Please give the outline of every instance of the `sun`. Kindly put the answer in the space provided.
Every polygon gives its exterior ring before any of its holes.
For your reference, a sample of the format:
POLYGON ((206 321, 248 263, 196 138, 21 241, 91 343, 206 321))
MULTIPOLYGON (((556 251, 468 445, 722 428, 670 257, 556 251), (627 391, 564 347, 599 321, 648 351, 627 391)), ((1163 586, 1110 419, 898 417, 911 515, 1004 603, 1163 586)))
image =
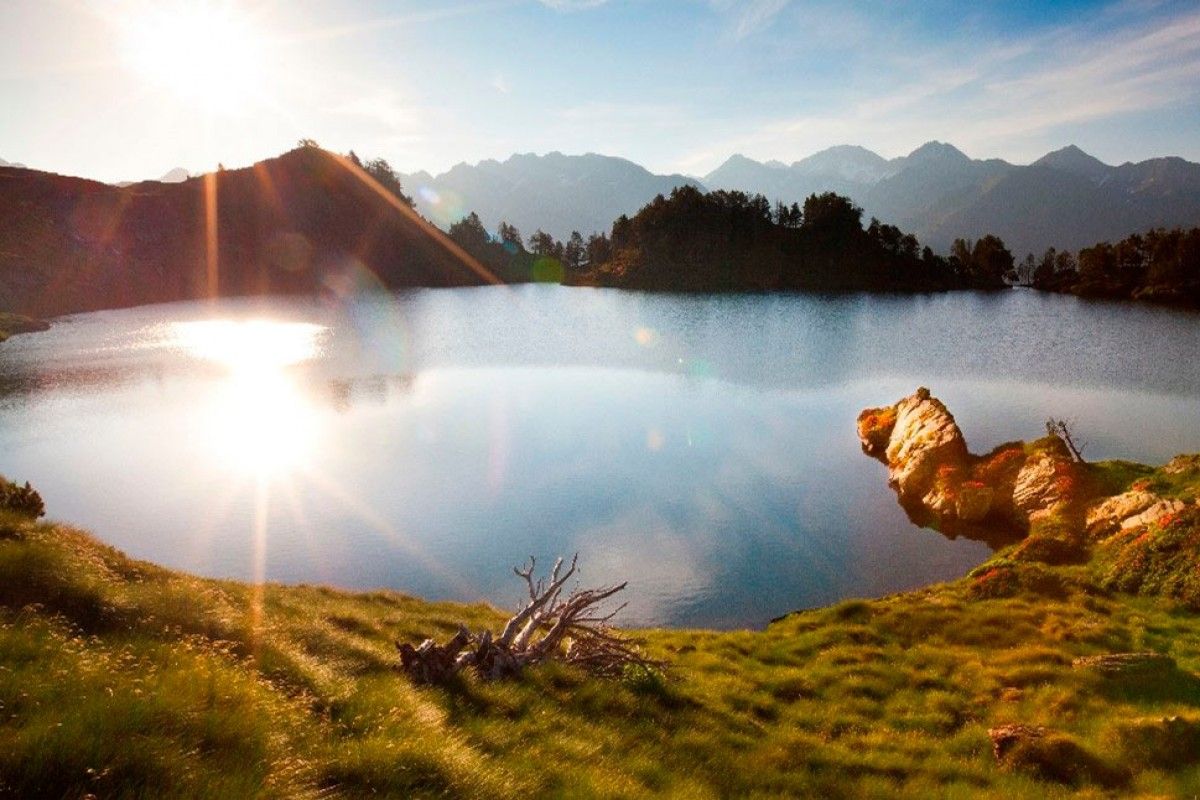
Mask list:
POLYGON ((268 40, 253 24, 254 20, 234 3, 215 0, 167 0, 128 8, 119 21, 121 55, 126 66, 148 84, 208 111, 236 112, 244 109, 265 87, 269 64, 267 56, 268 40))

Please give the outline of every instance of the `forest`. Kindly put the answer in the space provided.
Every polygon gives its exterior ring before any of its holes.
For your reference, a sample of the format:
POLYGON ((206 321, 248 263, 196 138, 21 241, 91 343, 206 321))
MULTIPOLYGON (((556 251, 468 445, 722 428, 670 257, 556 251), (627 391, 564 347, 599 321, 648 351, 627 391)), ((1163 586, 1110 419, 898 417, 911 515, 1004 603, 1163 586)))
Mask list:
POLYGON ((1155 228, 1143 234, 1133 234, 1115 243, 1101 242, 1074 253, 1049 248, 1038 260, 1030 253, 1018 268, 1017 280, 1041 290, 1115 299, 1133 299, 1200 307, 1200 227, 1187 230, 1155 228))
POLYGON ((898 228, 873 219, 864 227, 861 208, 836 193, 813 194, 801 204, 770 203, 764 196, 735 191, 703 192, 688 185, 656 198, 631 217, 622 214, 608 234, 593 234, 585 240, 577 231, 563 244, 539 229, 529 238, 527 251, 517 230, 504 222, 497 237, 490 236, 474 213, 450 228, 450 238, 496 272, 512 274, 514 260, 531 259, 535 279, 653 291, 718 292, 824 290, 925 291, 962 288, 1003 289, 1014 267, 1012 255, 997 236, 986 236, 974 242, 958 241, 950 257, 941 257, 898 228))

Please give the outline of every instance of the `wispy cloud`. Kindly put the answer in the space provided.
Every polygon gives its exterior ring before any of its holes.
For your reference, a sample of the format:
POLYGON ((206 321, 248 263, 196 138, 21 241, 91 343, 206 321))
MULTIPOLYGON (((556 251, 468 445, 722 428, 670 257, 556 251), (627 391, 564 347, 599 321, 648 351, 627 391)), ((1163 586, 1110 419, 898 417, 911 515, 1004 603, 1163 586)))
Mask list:
POLYGON ((714 9, 731 16, 733 21, 731 33, 734 39, 739 40, 767 27, 782 11, 790 5, 791 0, 711 0, 710 4, 714 9))
MULTIPOLYGON (((1146 0, 1109 7, 1093 26, 1076 25, 969 50, 960 44, 926 49, 921 57, 887 54, 921 52, 915 45, 888 49, 880 42, 862 44, 886 54, 870 64, 873 75, 886 76, 831 97, 830 101, 807 113, 760 121, 756 127, 726 141, 723 147, 704 146, 703 152, 744 152, 762 158, 795 158, 836 143, 863 143, 894 156, 931 138, 950 138, 976 156, 1000 151, 1033 156, 1045 137, 1060 127, 1200 102, 1200 8, 1146 16, 1146 0)), ((679 166, 695 166, 700 149, 679 159, 679 166)))
POLYGON ((593 8, 605 4, 609 0, 538 0, 541 4, 550 8, 561 11, 572 11, 593 8))

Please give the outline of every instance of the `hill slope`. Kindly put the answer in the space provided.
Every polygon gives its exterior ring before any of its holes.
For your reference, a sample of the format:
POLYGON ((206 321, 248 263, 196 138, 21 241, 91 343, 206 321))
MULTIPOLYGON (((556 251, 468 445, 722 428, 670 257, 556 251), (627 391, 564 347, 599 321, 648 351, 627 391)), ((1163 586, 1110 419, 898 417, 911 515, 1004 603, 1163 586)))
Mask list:
POLYGON ((345 159, 315 148, 302 148, 244 169, 224 171, 175 183, 149 181, 122 187, 25 169, 0 168, 0 308, 42 315, 223 295, 322 291, 369 275, 386 287, 460 285, 485 281, 474 262, 459 255, 439 230, 371 188, 345 159))

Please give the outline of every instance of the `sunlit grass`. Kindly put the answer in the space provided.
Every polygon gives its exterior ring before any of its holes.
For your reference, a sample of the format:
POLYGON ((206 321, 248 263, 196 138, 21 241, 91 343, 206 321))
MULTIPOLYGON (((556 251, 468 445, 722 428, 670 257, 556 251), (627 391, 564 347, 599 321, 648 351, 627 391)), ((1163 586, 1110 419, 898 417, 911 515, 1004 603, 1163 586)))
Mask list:
POLYGON ((609 683, 552 664, 515 682, 483 683, 469 677, 449 688, 414 687, 395 670, 394 640, 449 635, 462 620, 474 627, 497 626, 501 615, 488 607, 426 602, 391 592, 352 594, 321 587, 264 587, 261 618, 252 615, 254 589, 244 584, 200 579, 130 560, 81 533, 60 526, 19 522, 0 543, 0 786, 18 796, 245 797, 280 796, 628 797, 633 796, 1064 797, 1078 789, 996 767, 986 730, 1010 722, 1047 725, 1127 778, 1121 794, 1183 796, 1200 786, 1200 769, 1155 726, 1164 717, 1200 718, 1200 627, 1195 616, 1159 600, 1083 594, 972 599, 969 580, 873 601, 854 601, 789 616, 762 632, 646 631, 651 654, 672 662, 667 676, 644 674, 609 683), (1114 684, 1070 665, 1077 655, 1133 649, 1155 649, 1175 656, 1181 670, 1152 685, 1114 684))

